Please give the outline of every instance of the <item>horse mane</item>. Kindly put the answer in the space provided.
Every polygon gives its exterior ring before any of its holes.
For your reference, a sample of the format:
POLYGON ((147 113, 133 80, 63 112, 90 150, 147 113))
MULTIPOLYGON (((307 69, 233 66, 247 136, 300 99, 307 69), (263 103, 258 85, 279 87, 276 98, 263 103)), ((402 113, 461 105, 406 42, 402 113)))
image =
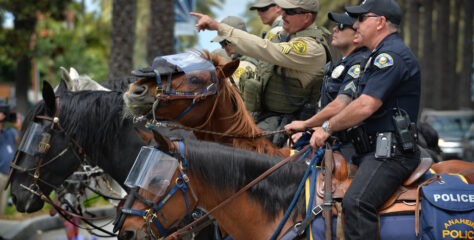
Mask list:
MULTIPOLYGON (((233 123, 232 124, 225 133, 235 135, 236 135, 249 137, 264 133, 256 124, 253 118, 248 111, 238 89, 229 83, 228 79, 223 78, 224 75, 222 67, 226 62, 226 60, 217 54, 211 54, 206 50, 201 52, 201 56, 213 62, 217 72, 220 97, 222 104, 227 106, 232 105, 236 113, 226 118, 233 123)), ((245 149, 261 153, 265 153, 271 155, 287 156, 289 153, 288 149, 279 149, 272 144, 269 140, 264 137, 259 137, 254 139, 236 138, 232 139, 234 147, 245 149)))
MULTIPOLYGON (((227 193, 230 191, 236 192, 256 178, 264 172, 279 162, 282 158, 268 156, 268 155, 235 148, 223 145, 213 142, 209 142, 185 139, 185 158, 188 159, 188 166, 189 172, 200 178, 207 184, 216 190, 227 193)), ((288 208, 303 176, 306 168, 306 164, 302 162, 290 162, 277 170, 252 187, 247 191, 251 199, 259 203, 267 214, 269 218, 276 218, 280 213, 288 208)), ((297 214, 304 214, 305 209, 303 191, 300 196, 293 217, 297 214)))
MULTIPOLYGON (((81 91, 79 92, 66 92, 61 94, 60 101, 59 122, 66 132, 71 136, 84 148, 88 150, 87 153, 93 159, 98 159, 101 155, 103 151, 103 147, 115 142, 121 132, 117 130, 121 128, 130 121, 122 118, 122 112, 124 103, 122 97, 122 93, 118 92, 88 91, 81 91)), ((42 101, 35 105, 25 118, 25 123, 33 122, 36 115, 45 115, 45 103, 42 101)), ((24 130, 22 127, 22 135, 24 130)), ((30 125, 25 124, 23 126, 30 125)))

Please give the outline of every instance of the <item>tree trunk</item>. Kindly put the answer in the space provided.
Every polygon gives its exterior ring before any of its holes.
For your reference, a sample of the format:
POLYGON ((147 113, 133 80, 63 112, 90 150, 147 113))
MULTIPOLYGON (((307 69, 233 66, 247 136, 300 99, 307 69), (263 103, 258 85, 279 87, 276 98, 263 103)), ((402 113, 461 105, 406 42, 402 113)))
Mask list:
POLYGON ((459 105, 458 92, 460 86, 460 80, 458 75, 456 69, 458 58, 458 46, 460 22, 461 4, 461 0, 454 0, 453 19, 451 23, 451 30, 449 38, 449 67, 448 78, 450 79, 451 89, 454 89, 449 92, 449 96, 450 102, 454 108, 458 109, 459 105))
POLYGON ((458 95, 459 99, 460 107, 467 108, 473 107, 473 100, 472 98, 473 94, 472 89, 473 57, 473 46, 472 42, 473 30, 473 21, 474 1, 470 0, 463 0, 464 14, 464 20, 465 24, 464 26, 463 45, 462 70, 460 76, 460 83, 459 85, 461 90, 458 95))
POLYGON ((449 91, 453 89, 451 84, 448 78, 449 64, 448 62, 449 58, 448 56, 449 46, 447 33, 449 36, 449 0, 437 0, 437 29, 436 33, 435 54, 436 54, 435 61, 435 67, 436 79, 435 84, 436 88, 435 97, 435 108, 440 109, 448 109, 451 101, 447 101, 449 95, 449 91))
POLYGON ((424 11, 423 18, 423 55, 421 68, 422 76, 422 108, 426 107, 433 108, 434 106, 433 102, 435 98, 434 94, 435 92, 434 80, 434 76, 433 72, 434 66, 433 61, 434 57, 433 48, 434 50, 433 37, 433 14, 434 4, 433 0, 423 0, 423 7, 424 11))
POLYGON ((417 58, 418 57, 419 57, 419 23, 420 25, 419 18, 419 8, 420 4, 419 4, 418 0, 408 0, 407 3, 408 3, 409 23, 409 32, 410 38, 409 43, 410 48, 417 58))
POLYGON ((128 76, 133 69, 133 60, 135 36, 136 12, 136 0, 113 0, 112 13, 111 45, 111 49, 109 61, 109 79, 115 78, 121 76, 128 76))
MULTIPOLYGON (((405 41, 407 39, 404 39, 405 35, 404 27, 406 19, 406 14, 402 15, 402 20, 399 26, 400 31, 399 32, 400 38, 405 41)), ((398 3, 402 11, 402 13, 406 13, 406 1, 404 0, 398 0, 398 3)))
POLYGON ((174 29, 175 22, 174 7, 174 0, 150 0, 150 26, 148 30, 147 39, 147 62, 151 65, 154 58, 158 56, 173 54, 175 52, 174 29))
POLYGON ((19 61, 17 62, 17 66, 15 74, 16 84, 15 92, 16 102, 16 110, 24 115, 28 112, 29 108, 28 94, 27 94, 29 86, 31 86, 31 57, 27 56, 28 55, 23 55, 19 61))

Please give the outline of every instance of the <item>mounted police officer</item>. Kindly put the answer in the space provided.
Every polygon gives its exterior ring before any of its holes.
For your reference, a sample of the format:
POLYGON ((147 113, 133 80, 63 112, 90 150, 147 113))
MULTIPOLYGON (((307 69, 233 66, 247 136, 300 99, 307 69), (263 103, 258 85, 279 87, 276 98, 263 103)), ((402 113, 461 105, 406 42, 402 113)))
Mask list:
MULTIPOLYGON (((239 87, 240 83, 240 78, 244 73, 249 72, 247 75, 255 75, 254 73, 256 70, 257 60, 240 54, 236 53, 228 43, 229 42, 220 36, 216 36, 211 42, 218 42, 225 51, 227 55, 231 60, 235 60, 236 58, 240 58, 239 66, 230 79, 231 83, 237 87, 239 87)), ((219 23, 223 23, 240 30, 247 32, 245 22, 241 18, 233 16, 229 16, 225 18, 219 23)))
POLYGON ((232 47, 237 52, 261 60, 257 68, 256 81, 247 80, 244 92, 244 100, 249 111, 261 113, 257 121, 259 127, 266 131, 276 130, 284 119, 287 119, 285 125, 299 115, 305 105, 310 105, 307 109, 314 109, 316 100, 319 99, 319 90, 323 76, 323 68, 330 58, 328 47, 323 36, 322 30, 315 26, 314 22, 318 11, 318 0, 277 0, 275 1, 283 10, 283 30, 270 40, 262 39, 224 24, 220 24, 206 15, 195 13, 190 14, 201 18, 196 26, 198 30, 218 30, 218 35, 229 41, 232 47))
POLYGON ((260 0, 253 4, 250 8, 250 10, 256 10, 263 24, 270 26, 270 31, 262 33, 262 38, 271 40, 276 34, 282 30, 283 21, 281 16, 282 12, 281 7, 276 4, 274 0, 260 0))
MULTIPOLYGON (((303 131, 306 129, 320 126, 327 120, 338 113, 348 105, 356 96, 356 89, 357 83, 360 73, 360 61, 368 56, 369 52, 367 48, 360 45, 359 41, 356 37, 356 30, 352 27, 357 19, 350 16, 346 13, 338 13, 330 12, 327 17, 338 24, 333 29, 333 33, 331 45, 341 52, 342 58, 334 64, 328 63, 325 68, 325 74, 321 90, 320 111, 311 118, 304 121, 295 121, 285 126, 285 130, 290 134, 299 131, 303 131)), ((349 143, 344 131, 337 134, 339 140, 349 143)))
POLYGON ((358 98, 353 101, 338 114, 332 117, 313 133, 314 141, 310 141, 313 147, 322 147, 325 141, 333 132, 351 128, 350 134, 355 148, 358 154, 352 161, 360 166, 343 200, 343 210, 345 214, 345 226, 347 239, 378 239, 378 221, 377 210, 395 191, 402 182, 412 173, 419 163, 419 152, 416 146, 414 123, 418 116, 420 96, 420 72, 419 65, 414 55, 402 41, 398 33, 398 27, 402 18, 402 12, 398 4, 393 0, 364 0, 360 6, 346 7, 348 13, 359 18, 353 26, 357 31, 357 38, 361 39, 361 43, 372 51, 367 62, 361 65, 362 71, 357 88, 358 98))

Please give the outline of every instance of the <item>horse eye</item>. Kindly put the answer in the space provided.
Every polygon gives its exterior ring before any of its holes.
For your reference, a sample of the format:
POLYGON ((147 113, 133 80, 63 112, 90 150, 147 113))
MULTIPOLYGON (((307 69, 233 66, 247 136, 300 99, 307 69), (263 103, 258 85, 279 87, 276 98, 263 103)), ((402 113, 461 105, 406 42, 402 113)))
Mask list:
POLYGON ((189 79, 192 84, 200 84, 201 82, 200 78, 196 76, 191 76, 189 79))

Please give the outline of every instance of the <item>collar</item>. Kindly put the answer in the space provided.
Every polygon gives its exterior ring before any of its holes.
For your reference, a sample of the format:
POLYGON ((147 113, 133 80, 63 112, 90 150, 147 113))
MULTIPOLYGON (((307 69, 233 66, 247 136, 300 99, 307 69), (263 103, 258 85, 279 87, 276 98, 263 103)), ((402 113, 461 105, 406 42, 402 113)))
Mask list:
POLYGON ((277 17, 271 25, 271 28, 277 27, 282 25, 283 21, 282 17, 281 15, 277 17))
POLYGON ((393 32, 395 33, 392 33, 385 37, 377 46, 372 52, 373 53, 375 53, 379 51, 385 44, 386 43, 394 39, 399 38, 401 37, 399 36, 398 32, 393 32))

